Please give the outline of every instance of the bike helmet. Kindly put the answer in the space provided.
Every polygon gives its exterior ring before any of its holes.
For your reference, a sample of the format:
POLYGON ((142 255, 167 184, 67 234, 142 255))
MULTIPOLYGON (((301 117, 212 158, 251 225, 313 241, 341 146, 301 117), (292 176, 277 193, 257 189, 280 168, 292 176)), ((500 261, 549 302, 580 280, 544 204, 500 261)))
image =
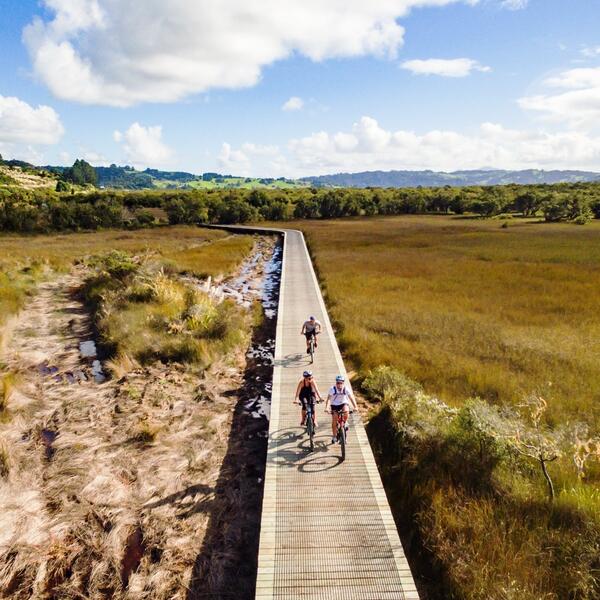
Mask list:
POLYGON ((345 378, 341 375, 337 375, 335 379, 336 382, 344 382, 345 380, 345 378))
POLYGON ((309 320, 312 321, 316 320, 315 316, 311 315, 310 317, 309 315, 309 320))
POLYGON ((313 375, 312 372, 313 371, 308 370, 303 372, 303 377, 308 378, 306 377, 311 377, 313 375))

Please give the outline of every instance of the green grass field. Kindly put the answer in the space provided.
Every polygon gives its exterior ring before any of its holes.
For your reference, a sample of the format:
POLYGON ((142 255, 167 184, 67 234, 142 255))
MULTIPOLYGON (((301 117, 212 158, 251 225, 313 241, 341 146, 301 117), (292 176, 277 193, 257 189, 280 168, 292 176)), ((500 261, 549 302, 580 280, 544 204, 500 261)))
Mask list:
MULTIPOLYGON (((223 182, 210 181, 206 181, 199 179, 192 181, 187 184, 189 188, 196 189, 255 189, 259 188, 268 189, 280 189, 284 190, 295 189, 301 187, 308 187, 308 185, 300 182, 292 182, 288 181, 274 180, 270 183, 262 183, 259 178, 229 177, 223 178, 223 182)), ((163 182, 157 182, 157 187, 168 187, 172 182, 165 181, 163 186, 163 182)))
POLYGON ((292 224, 305 230, 326 289, 332 317, 340 325, 340 340, 347 356, 362 373, 380 364, 393 365, 424 385, 426 390, 455 405, 474 395, 496 403, 518 403, 526 394, 538 392, 549 401, 551 418, 584 417, 597 427, 600 421, 600 222, 584 227, 513 221, 504 229, 499 221, 436 217, 409 216, 335 221, 308 221, 292 224))

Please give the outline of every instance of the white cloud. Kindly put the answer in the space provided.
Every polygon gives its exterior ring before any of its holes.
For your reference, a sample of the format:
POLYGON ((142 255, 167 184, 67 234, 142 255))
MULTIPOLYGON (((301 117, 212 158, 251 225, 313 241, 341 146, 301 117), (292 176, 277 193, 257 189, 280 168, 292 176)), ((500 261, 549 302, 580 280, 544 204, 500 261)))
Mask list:
POLYGON ((51 145, 58 142, 64 133, 64 128, 57 113, 49 106, 41 105, 36 108, 15 97, 0 96, 0 142, 13 144, 51 145))
POLYGON ((222 145, 221 150, 217 158, 219 167, 231 172, 230 174, 239 174, 244 175, 248 172, 250 165, 250 160, 244 152, 240 150, 234 150, 229 143, 225 142, 222 145))
POLYGON ((93 151, 83 151, 83 158, 88 162, 94 166, 107 166, 109 163, 108 159, 100 153, 93 151))
POLYGON ((590 58, 594 58, 600 56, 600 46, 587 46, 583 48, 582 47, 581 53, 586 57, 590 58))
POLYGON ((282 111, 297 111, 302 109, 304 105, 304 101, 300 97, 292 96, 282 105, 282 111))
POLYGON ((162 142, 162 126, 153 126, 145 127, 135 122, 123 133, 116 131, 113 134, 113 138, 116 142, 121 143, 128 163, 140 168, 165 166, 173 158, 173 152, 170 147, 162 142))
POLYGON ((555 93, 540 94, 521 98, 517 101, 521 107, 527 110, 536 111, 553 120, 567 122, 576 127, 583 126, 596 128, 600 126, 600 67, 594 68, 578 68, 565 71, 556 76, 546 79, 544 85, 548 87, 563 90, 555 93))
POLYGON ((279 147, 272 145, 265 145, 250 143, 247 142, 243 144, 241 148, 243 152, 247 155, 260 156, 273 156, 279 154, 279 147))
POLYGON ((384 129, 372 117, 363 117, 352 128, 351 132, 330 133, 321 131, 300 139, 294 139, 289 142, 290 157, 288 174, 316 174, 349 171, 400 169, 415 170, 427 169, 442 170, 478 169, 487 166, 509 169, 540 168, 575 168, 597 170, 600 159, 600 138, 580 132, 549 133, 545 132, 508 129, 499 124, 483 123, 474 134, 466 134, 453 131, 435 130, 420 134, 410 131, 389 131, 384 129))
POLYGON ((458 58, 456 59, 418 59, 405 61, 401 64, 401 68, 408 70, 417 75, 438 75, 438 76, 459 78, 468 76, 473 71, 489 72, 492 68, 481 65, 478 61, 467 58, 458 58))
POLYGON ((215 88, 235 89, 256 84, 265 66, 296 53, 317 61, 335 57, 376 56, 394 58, 403 42, 404 28, 396 21, 414 8, 463 2, 474 6, 479 0, 357 0, 264 0, 260 2, 199 0, 195 2, 152 0, 134 3, 127 0, 43 0, 44 6, 54 14, 52 19, 35 18, 24 30, 23 37, 31 56, 35 72, 56 96, 77 102, 127 106, 141 102, 168 102, 215 88))
POLYGON ((501 6, 510 10, 520 10, 526 8, 530 0, 501 0, 501 6))

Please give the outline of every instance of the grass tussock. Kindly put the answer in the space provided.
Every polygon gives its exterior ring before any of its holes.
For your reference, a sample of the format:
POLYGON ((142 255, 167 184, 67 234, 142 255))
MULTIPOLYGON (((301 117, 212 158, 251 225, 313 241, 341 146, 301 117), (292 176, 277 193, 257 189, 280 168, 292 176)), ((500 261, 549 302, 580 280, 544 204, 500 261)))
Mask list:
POLYGON ((10 267, 5 264, 4 256, 0 261, 0 348, 2 347, 3 335, 2 329, 7 322, 10 316, 16 314, 23 306, 28 296, 32 291, 37 283, 43 279, 46 273, 44 262, 33 260, 25 260, 16 266, 10 267))
POLYGON ((8 477, 10 470, 10 456, 8 448, 4 443, 0 442, 0 479, 8 477))
POLYGON ((593 222, 586 228, 521 221, 504 230, 495 222, 446 217, 400 217, 301 222, 296 225, 306 232, 320 272, 332 316, 338 327, 338 339, 354 366, 363 373, 383 363, 395 366, 445 401, 460 404, 465 397, 478 396, 498 404, 518 404, 523 396, 537 392, 550 401, 549 418, 558 421, 586 412, 592 426, 600 428, 600 313, 596 310, 600 303, 600 223, 593 222))
POLYGON ((577 435, 573 432, 546 431, 546 438, 553 434, 559 450, 557 459, 548 468, 556 483, 557 495, 554 502, 549 501, 547 486, 538 463, 524 456, 518 446, 527 435, 539 440, 534 415, 501 410, 481 400, 470 401, 457 410, 424 393, 420 386, 396 370, 383 367, 372 372, 363 383, 366 391, 381 403, 369 426, 369 432, 392 505, 424 589, 429 599, 465 598, 483 600, 595 599, 600 593, 600 506, 597 488, 600 478, 599 461, 588 464, 587 483, 583 483, 574 465, 577 435), (427 550, 417 559, 417 548, 427 550))
POLYGON ((90 261, 95 271, 84 286, 84 296, 93 308, 103 347, 111 354, 117 357, 111 364, 116 368, 115 374, 122 374, 137 363, 147 364, 157 361, 195 364, 207 368, 215 358, 224 355, 245 341, 247 316, 230 301, 218 302, 166 270, 157 256, 133 256, 125 253, 114 251, 90 261))
POLYGON ((8 408, 10 396, 11 396, 14 390, 16 379, 15 375, 11 373, 8 373, 0 377, 0 415, 5 412, 8 408))

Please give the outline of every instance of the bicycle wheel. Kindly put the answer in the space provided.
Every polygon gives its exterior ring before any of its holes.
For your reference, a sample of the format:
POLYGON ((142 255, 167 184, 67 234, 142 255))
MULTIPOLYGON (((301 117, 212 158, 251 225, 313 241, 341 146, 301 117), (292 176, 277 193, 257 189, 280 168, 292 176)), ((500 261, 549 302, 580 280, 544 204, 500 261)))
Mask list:
POLYGON ((345 429, 342 425, 342 427, 339 427, 338 433, 340 446, 341 448, 341 457, 342 463, 345 459, 346 455, 346 434, 345 429))
POLYGON ((314 361, 314 338, 315 337, 311 338, 309 345, 310 355, 310 359, 311 365, 314 361))
POLYGON ((307 432, 309 436, 309 441, 310 451, 314 451, 314 425, 313 420, 312 411, 307 411, 306 420, 306 424, 307 432))

